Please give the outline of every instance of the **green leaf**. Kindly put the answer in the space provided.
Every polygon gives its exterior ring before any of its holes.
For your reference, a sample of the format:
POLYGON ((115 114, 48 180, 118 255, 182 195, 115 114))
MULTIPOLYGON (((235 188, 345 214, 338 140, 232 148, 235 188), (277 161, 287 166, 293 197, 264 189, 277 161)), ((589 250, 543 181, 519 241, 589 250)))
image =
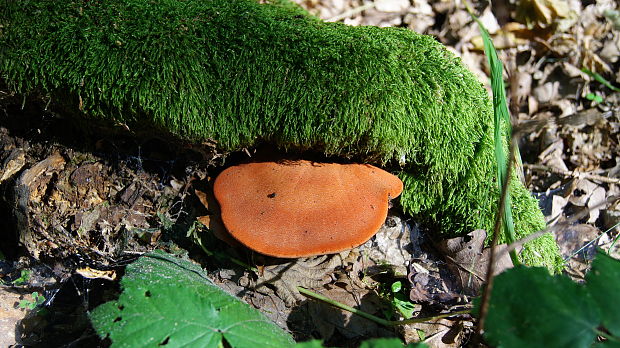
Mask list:
POLYGON ((288 347, 294 344, 292 337, 274 324, 260 312, 214 285, 203 270, 198 265, 174 257, 158 250, 142 257, 127 267, 126 273, 121 282, 123 291, 118 300, 101 305, 91 313, 91 320, 100 337, 109 336, 112 341, 112 347, 155 347, 162 345, 169 347, 214 347, 223 345, 225 340, 230 347, 288 347))
POLYGON ((620 348, 620 343, 618 342, 614 342, 606 341, 608 342, 603 342, 595 345, 596 348, 620 348))
POLYGON ((620 92, 620 88, 614 86, 607 80, 602 76, 601 75, 586 68, 582 68, 581 70, 593 78, 598 82, 602 84, 608 88, 616 92, 620 92))
POLYGON ((32 294, 33 298, 33 301, 35 305, 40 305, 44 303, 45 302, 45 298, 44 295, 40 294, 37 292, 33 292, 32 294))
POLYGON ((600 322, 600 313, 593 299, 583 286, 575 283, 565 276, 551 276, 545 268, 526 268, 520 266, 505 272, 497 277, 491 297, 485 335, 490 344, 503 347, 589 347, 596 336, 596 329, 600 322))
POLYGON ((296 348, 323 348, 324 346, 321 340, 310 340, 312 341, 301 342, 296 344, 295 347, 296 348))
POLYGON ((392 283, 391 288, 392 292, 395 293, 399 292, 402 288, 402 283, 399 281, 395 281, 397 282, 392 283))
POLYGON ((19 286, 24 285, 28 282, 31 276, 32 272, 31 270, 26 269, 22 269, 20 272, 20 277, 14 280, 11 284, 15 286, 19 286))
MULTIPOLYGON (((380 338, 376 339, 370 339, 365 341, 360 344, 359 348, 404 348, 402 347, 411 348, 427 348, 428 346, 423 343, 411 343, 406 346, 397 338, 380 338)), ((325 347, 320 340, 313 340, 311 341, 303 342, 295 344, 295 348, 321 348, 325 347)))
POLYGON ((34 309, 35 307, 34 303, 30 301, 26 300, 20 300, 18 304, 18 307, 22 309, 34 309))
POLYGON ((603 98, 601 96, 593 94, 594 93, 587 93, 586 95, 586 99, 593 101, 597 103, 601 103, 603 102, 603 98))
POLYGON ((400 293, 396 293, 392 299, 392 303, 394 306, 401 314, 405 319, 411 319, 415 310, 415 304, 409 301, 409 300, 404 294, 400 293))
POLYGON ((610 310, 609 306, 616 306, 620 301, 620 261, 616 260, 601 251, 596 257, 593 263, 591 271, 586 275, 586 287, 589 291, 596 302, 601 309, 609 309, 601 311, 602 317, 602 324, 615 336, 620 337, 620 311, 616 310, 610 310))
MULTIPOLYGON (((364 341, 360 344, 359 348, 400 348, 405 347, 400 339, 394 338, 379 338, 377 339, 372 339, 364 341)), ((423 348, 428 346, 426 344, 420 343, 412 343, 406 346, 408 348, 423 348)))
POLYGON ((426 334, 423 330, 417 329, 416 330, 416 331, 420 340, 420 341, 424 341, 426 338, 426 334))

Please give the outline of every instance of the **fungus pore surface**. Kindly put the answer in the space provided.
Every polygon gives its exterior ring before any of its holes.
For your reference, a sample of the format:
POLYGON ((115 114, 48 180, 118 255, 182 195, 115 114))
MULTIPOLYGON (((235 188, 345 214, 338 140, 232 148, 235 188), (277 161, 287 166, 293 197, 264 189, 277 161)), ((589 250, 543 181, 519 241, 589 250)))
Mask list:
POLYGON ((389 201, 402 193, 403 183, 395 176, 371 165, 353 164, 319 163, 307 161, 287 161, 283 162, 264 162, 243 164, 227 168, 215 180, 214 193, 221 209, 221 216, 225 226, 232 236, 249 248, 266 255, 290 258, 335 253, 360 245, 372 237, 384 222, 387 215, 389 201))

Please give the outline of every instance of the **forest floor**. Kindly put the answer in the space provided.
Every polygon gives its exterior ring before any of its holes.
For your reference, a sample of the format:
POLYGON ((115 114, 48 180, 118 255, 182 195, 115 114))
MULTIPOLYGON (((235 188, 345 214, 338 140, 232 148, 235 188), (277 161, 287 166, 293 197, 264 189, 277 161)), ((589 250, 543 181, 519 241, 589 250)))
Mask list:
MULTIPOLYGON (((431 347, 460 347, 468 340, 474 321, 468 316, 389 329, 318 302, 309 301, 285 284, 302 284, 335 300, 380 316, 426 316, 470 307, 470 296, 456 295, 465 290, 454 286, 456 276, 443 263, 444 255, 428 245, 421 230, 394 211, 376 238, 350 253, 291 265, 278 260, 264 259, 229 246, 213 238, 205 240, 206 230, 196 219, 208 213, 200 192, 209 192, 208 180, 218 174, 222 159, 207 146, 193 147, 166 139, 138 138, 104 129, 83 134, 82 128, 36 102, 23 109, 20 102, 5 102, 0 126, 0 186, 1 190, 0 219, 17 222, 3 230, 0 251, 0 347, 17 343, 30 346, 106 346, 92 330, 86 314, 99 304, 116 296, 124 265, 152 248, 188 248, 192 257, 208 269, 216 283, 263 311, 280 326, 294 333, 298 340, 321 338, 332 345, 353 346, 364 338, 398 336, 409 342, 424 339, 431 347), (262 266, 260 275, 234 265, 232 259, 262 266), (288 270, 283 280, 264 286, 271 273, 280 276, 284 264, 288 270), (224 257, 209 257, 191 241, 202 240, 208 251, 224 257)), ((475 3, 475 10, 492 37, 504 64, 509 108, 519 137, 525 184, 538 198, 566 262, 566 273, 576 280, 582 280, 598 247, 618 256, 620 207, 614 199, 620 194, 620 34, 620 9, 614 1, 520 0, 515 2, 475 3)), ((347 24, 404 27, 435 37, 457 55, 488 87, 489 75, 478 28, 460 1, 392 0, 294 0, 310 12, 328 21, 341 21, 347 24)), ((481 253, 483 236, 474 234, 467 245, 475 245, 481 253)), ((13 99, 0 86, 0 101, 13 99)), ((464 292, 478 290, 479 282, 464 292)))
MULTIPOLYGON (((620 9, 614 0, 585 1, 535 0, 521 0, 497 3, 475 2, 475 8, 482 23, 491 34, 504 68, 509 107, 516 130, 527 129, 519 134, 519 145, 524 167, 524 179, 528 188, 540 197, 549 226, 562 225, 555 232, 571 273, 583 277, 584 265, 578 264, 585 260, 572 257, 577 251, 591 254, 598 247, 609 246, 617 234, 618 204, 607 204, 619 193, 620 173, 619 147, 620 105, 620 9), (585 243, 589 245, 585 250, 579 250, 585 243), (571 221, 567 227, 561 222, 571 221)), ((461 1, 392 0, 378 1, 338 0, 294 0, 310 12, 327 21, 342 21, 346 24, 402 27, 433 36, 457 55, 490 91, 490 77, 479 30, 461 1)))

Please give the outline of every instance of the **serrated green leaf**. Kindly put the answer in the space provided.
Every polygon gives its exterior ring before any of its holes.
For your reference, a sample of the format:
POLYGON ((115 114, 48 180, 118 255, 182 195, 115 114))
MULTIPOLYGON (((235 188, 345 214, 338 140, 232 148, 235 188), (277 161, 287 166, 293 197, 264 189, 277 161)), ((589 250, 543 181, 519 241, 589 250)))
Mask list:
POLYGON ((575 347, 590 347, 596 336, 596 329, 600 322, 600 313, 595 301, 584 287, 573 282, 566 276, 551 276, 544 268, 527 268, 518 266, 505 272, 497 277, 491 296, 485 331, 485 337, 491 345, 509 348, 514 347, 575 347))
POLYGON ((112 341, 112 347, 156 347, 163 344, 167 347, 217 347, 225 341, 232 347, 286 347, 293 346, 294 342, 291 336, 278 327, 258 311, 214 285, 200 267, 188 261, 179 259, 158 250, 142 257, 127 267, 126 273, 121 282, 123 291, 118 300, 101 305, 91 313, 91 322, 101 337, 109 336, 112 341))
POLYGON ((586 287, 598 305, 602 309, 602 325, 606 328, 615 336, 620 337, 620 311, 616 310, 608 310, 610 305, 614 306, 620 302, 620 262, 606 254, 602 252, 598 254, 593 262, 591 271, 586 276, 586 287))

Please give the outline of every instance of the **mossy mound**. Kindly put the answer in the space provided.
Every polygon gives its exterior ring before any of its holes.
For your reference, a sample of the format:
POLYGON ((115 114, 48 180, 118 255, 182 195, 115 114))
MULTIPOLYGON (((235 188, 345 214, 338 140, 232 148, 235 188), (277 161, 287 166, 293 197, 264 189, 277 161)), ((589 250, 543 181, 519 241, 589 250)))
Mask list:
MULTIPOLYGON (((400 175, 406 186, 400 202, 406 213, 436 225, 438 233, 457 236, 478 228, 492 229, 497 197, 492 141, 492 108, 486 91, 460 61, 433 38, 402 29, 351 26, 322 22, 285 0, 263 4, 249 0, 106 0, 20 0, 1 3, 0 74, 12 89, 21 93, 41 91, 91 118, 114 120, 135 128, 153 127, 191 141, 213 140, 222 151, 233 151, 267 141, 283 149, 310 150, 375 162, 404 164, 400 175)), ((522 237, 545 226, 536 202, 516 180, 512 186, 517 234, 522 237)), ((551 235, 529 244, 523 257, 530 263, 556 267, 558 251, 551 235)))

